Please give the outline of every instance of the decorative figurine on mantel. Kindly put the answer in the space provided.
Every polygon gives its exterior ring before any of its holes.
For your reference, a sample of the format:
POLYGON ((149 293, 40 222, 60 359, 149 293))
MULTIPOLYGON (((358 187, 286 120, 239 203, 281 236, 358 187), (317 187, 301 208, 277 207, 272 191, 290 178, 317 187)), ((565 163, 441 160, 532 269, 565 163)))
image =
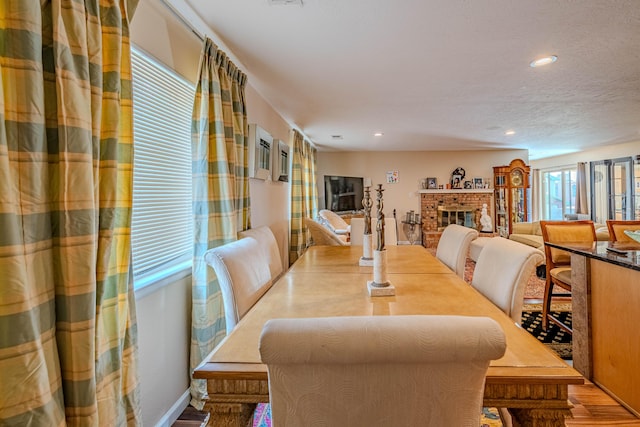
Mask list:
POLYGON ((387 264, 385 244, 384 229, 385 224, 384 219, 382 195, 382 184, 379 184, 377 190, 377 223, 376 228, 378 240, 376 250, 374 250, 373 259, 374 275, 373 280, 367 282, 368 291, 371 296, 391 296, 395 295, 395 287, 386 279, 386 270, 387 264))
POLYGON ((482 205, 481 215, 480 218, 481 232, 493 232, 492 221, 490 216, 488 215, 487 210, 487 205, 486 203, 482 205))
POLYGON ((364 189, 364 197, 362 201, 364 212, 364 222, 363 245, 363 254, 359 261, 359 266, 373 266, 373 241, 371 229, 371 209, 373 202, 370 196, 370 186, 366 186, 364 189))

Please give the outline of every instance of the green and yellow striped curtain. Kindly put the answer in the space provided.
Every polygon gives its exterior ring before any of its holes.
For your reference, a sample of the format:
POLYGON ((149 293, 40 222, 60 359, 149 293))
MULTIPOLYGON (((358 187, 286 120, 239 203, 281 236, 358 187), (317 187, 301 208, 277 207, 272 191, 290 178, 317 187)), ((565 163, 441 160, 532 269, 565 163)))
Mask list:
MULTIPOLYGON (((237 240, 237 232, 249 229, 248 130, 245 97, 246 77, 211 40, 206 38, 202 54, 194 106, 192 127, 194 233, 194 255, 192 281, 192 309, 191 368, 194 369, 225 335, 226 328, 221 294, 214 272, 204 263, 203 255, 209 249, 237 240)), ((192 405, 201 409, 206 392, 206 383, 202 380, 191 380, 192 405)))
POLYGON ((304 140, 302 135, 294 129, 292 133, 293 143, 293 153, 291 177, 291 205, 290 232, 289 265, 293 264, 302 254, 309 244, 310 235, 303 226, 303 218, 316 218, 317 212, 316 155, 317 151, 310 142, 304 140))
POLYGON ((137 1, 3 0, 0 9, 0 408, 0 426, 119 426, 140 424, 139 391, 137 372, 137 335, 134 300, 130 270, 130 233, 133 149, 129 23, 137 1))

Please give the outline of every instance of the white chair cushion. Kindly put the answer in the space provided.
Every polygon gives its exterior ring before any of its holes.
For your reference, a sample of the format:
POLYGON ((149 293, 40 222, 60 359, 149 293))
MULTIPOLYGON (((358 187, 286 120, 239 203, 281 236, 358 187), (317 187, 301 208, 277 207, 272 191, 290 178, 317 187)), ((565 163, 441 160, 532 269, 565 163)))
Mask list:
POLYGON ((272 283, 270 270, 262 248, 256 239, 248 236, 237 241, 208 250, 204 256, 205 261, 214 269, 220 286, 224 305, 227 335, 237 323, 270 287, 272 283))

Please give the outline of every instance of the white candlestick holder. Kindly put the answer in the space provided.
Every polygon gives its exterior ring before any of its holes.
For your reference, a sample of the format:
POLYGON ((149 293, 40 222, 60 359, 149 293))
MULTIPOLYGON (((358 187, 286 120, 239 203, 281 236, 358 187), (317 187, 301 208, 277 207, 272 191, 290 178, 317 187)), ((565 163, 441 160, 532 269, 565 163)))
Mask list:
POLYGON ((373 239, 372 234, 363 234, 363 254, 359 261, 359 266, 374 266, 373 251, 373 239))
POLYGON ((367 286, 370 296, 391 296, 395 295, 395 288, 387 279, 387 255, 386 250, 373 250, 373 268, 374 276, 373 280, 367 282, 367 286))

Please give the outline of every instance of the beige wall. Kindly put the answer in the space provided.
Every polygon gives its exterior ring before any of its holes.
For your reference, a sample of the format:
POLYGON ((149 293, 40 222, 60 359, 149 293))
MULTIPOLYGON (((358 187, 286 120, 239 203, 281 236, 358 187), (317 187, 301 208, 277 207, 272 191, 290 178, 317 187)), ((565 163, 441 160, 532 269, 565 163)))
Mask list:
MULTIPOLYGON (((143 292, 136 298, 139 336, 140 375, 143 422, 145 426, 168 425, 172 421, 170 411, 179 411, 186 402, 183 398, 189 387, 189 353, 191 310, 191 276, 176 280, 151 293, 143 292)), ((134 44, 190 81, 195 82, 197 78, 202 41, 181 23, 157 0, 141 0, 132 23, 131 38, 134 44)), ((288 260, 288 210, 289 184, 251 179, 250 184, 252 226, 269 225, 275 233, 282 253, 283 260, 288 260)), ((257 123, 274 137, 289 143, 289 126, 252 87, 250 79, 246 91, 248 117, 249 123, 257 123)))
MULTIPOLYGON (((318 152, 318 190, 321 207, 324 207, 324 175, 358 176, 371 178, 374 188, 382 182, 384 190, 384 210, 385 216, 391 217, 394 208, 399 221, 408 210, 419 211, 420 198, 417 192, 422 179, 428 177, 436 177, 439 184, 449 183, 452 171, 461 166, 466 171, 465 180, 471 180, 475 177, 493 178, 493 166, 506 165, 516 157, 528 162, 528 150, 492 150, 490 151, 457 151, 446 152, 442 151, 424 152, 318 152), (386 171, 398 171, 399 181, 394 184, 386 184, 386 171)), ((399 226, 399 240, 407 239, 399 226)))
MULTIPOLYGON (((250 179, 251 215, 251 223, 252 227, 267 225, 271 228, 275 235, 280 248, 284 267, 288 267, 289 206, 289 194, 290 184, 286 183, 268 180, 250 179)), ((282 118, 252 87, 248 86, 246 90, 246 96, 248 119, 249 123, 256 123, 265 130, 275 139, 279 139, 291 146, 290 137, 290 127, 282 118)))
POLYGON ((531 161, 531 167, 542 170, 562 166, 575 165, 579 162, 586 162, 618 158, 623 157, 640 155, 640 140, 628 143, 604 146, 593 149, 570 154, 531 161))

